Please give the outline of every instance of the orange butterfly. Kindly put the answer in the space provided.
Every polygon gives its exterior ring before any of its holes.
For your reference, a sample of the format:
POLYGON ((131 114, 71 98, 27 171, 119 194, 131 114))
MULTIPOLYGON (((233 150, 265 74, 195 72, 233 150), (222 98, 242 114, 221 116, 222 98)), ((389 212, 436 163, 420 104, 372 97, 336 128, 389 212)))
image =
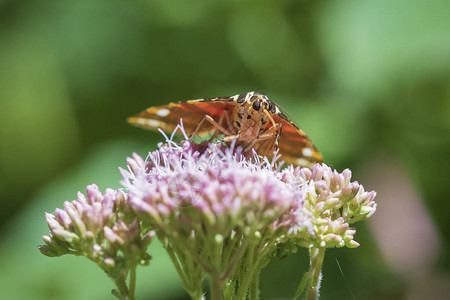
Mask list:
POLYGON ((317 150, 313 143, 285 111, 263 94, 255 92, 250 92, 246 94, 239 94, 235 96, 193 100, 176 103, 171 103, 161 106, 151 107, 132 117, 128 118, 128 122, 139 127, 154 130, 160 128, 166 132, 172 132, 179 123, 181 117, 185 131, 193 137, 200 136, 213 132, 212 140, 222 135, 221 141, 226 143, 236 139, 236 144, 242 146, 246 152, 252 148, 260 155, 272 156, 278 148, 282 160, 290 164, 310 167, 315 163, 322 163, 322 156, 317 150))

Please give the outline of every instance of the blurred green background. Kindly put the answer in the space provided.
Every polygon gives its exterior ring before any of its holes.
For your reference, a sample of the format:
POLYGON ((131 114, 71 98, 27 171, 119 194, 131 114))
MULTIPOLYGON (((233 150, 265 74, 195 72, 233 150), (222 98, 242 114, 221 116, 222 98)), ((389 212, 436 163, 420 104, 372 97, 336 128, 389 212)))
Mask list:
MULTIPOLYGON (((143 155, 156 147, 163 136, 129 126, 124 119, 147 107, 180 100, 232 95, 253 90, 263 92, 291 113, 323 153, 326 163, 339 170, 351 167, 354 179, 377 191, 378 211, 368 223, 358 224, 356 238, 362 245, 356 249, 331 249, 326 254, 321 299, 446 299, 450 293, 450 217, 449 177, 450 163, 450 1, 384 0, 375 1, 327 0, 306 1, 120 0, 75 0, 55 1, 0 0, 0 186, 1 192, 0 299, 113 299, 109 292, 114 285, 98 268, 83 258, 70 257, 46 258, 35 247, 48 232, 43 213, 63 206, 63 201, 75 199, 77 191, 94 182, 102 188, 119 186, 120 175, 117 168, 125 165, 125 158, 135 151, 143 155)), ((151 253, 154 258, 149 268, 139 270, 138 299, 187 299, 173 268, 158 244, 153 243, 151 253)), ((307 251, 300 248, 298 253, 280 261, 274 261, 264 270, 261 287, 263 299, 290 299, 307 265, 307 251)))

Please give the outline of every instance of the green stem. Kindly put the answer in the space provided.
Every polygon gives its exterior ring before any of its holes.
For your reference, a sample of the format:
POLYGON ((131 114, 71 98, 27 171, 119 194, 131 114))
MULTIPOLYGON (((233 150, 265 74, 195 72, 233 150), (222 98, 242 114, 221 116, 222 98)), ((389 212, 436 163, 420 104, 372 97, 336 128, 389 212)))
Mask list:
POLYGON ((223 295, 222 286, 222 282, 220 274, 221 274, 222 266, 221 253, 222 255, 222 244, 219 244, 214 241, 209 245, 212 253, 211 262, 212 262, 211 271, 209 274, 210 280, 211 300, 222 300, 222 293, 223 295))
POLYGON ((211 296, 211 300, 222 300, 222 295, 221 297, 222 289, 221 282, 219 278, 219 273, 217 272, 213 272, 215 273, 211 273, 209 277, 210 285, 211 296))
POLYGON ((306 299, 309 300, 314 300, 318 299, 319 294, 321 274, 321 270, 324 258, 325 252, 326 247, 322 247, 318 248, 309 248, 310 258, 309 284, 306 299))
POLYGON ((135 296, 136 278, 136 265, 133 265, 130 270, 130 278, 129 287, 128 300, 135 300, 135 296))
POLYGON ((127 287, 126 284, 125 280, 122 275, 119 279, 115 280, 115 283, 121 295, 122 296, 126 297, 127 296, 129 292, 127 287))
POLYGON ((226 280, 237 264, 237 262, 241 259, 247 248, 249 243, 248 240, 244 240, 234 255, 229 262, 227 268, 220 278, 221 281, 226 280))
POLYGON ((255 247, 254 245, 250 245, 248 249, 249 250, 246 258, 247 262, 247 267, 242 269, 241 270, 239 278, 239 283, 238 288, 237 295, 236 299, 245 299, 249 289, 249 287, 252 281, 254 272, 255 270, 255 260, 254 256, 255 252, 255 247))
POLYGON ((166 250, 179 276, 182 281, 182 285, 183 284, 185 288, 189 289, 190 287, 189 283, 188 283, 184 273, 183 272, 182 267, 181 267, 178 259, 172 247, 167 245, 166 250))
POLYGON ((192 299, 195 300, 204 300, 203 296, 202 283, 203 273, 201 269, 194 259, 193 259, 186 257, 183 264, 184 273, 189 275, 188 276, 189 282, 190 282, 191 290, 189 293, 192 299))
POLYGON ((249 299, 252 300, 258 300, 259 298, 259 280, 260 270, 258 267, 259 271, 255 272, 251 285, 249 295, 249 299))
POLYGON ((186 244, 185 244, 183 248, 184 249, 186 250, 187 249, 188 251, 194 259, 203 269, 206 273, 210 273, 211 271, 211 269, 206 265, 198 254, 198 251, 193 249, 193 248, 186 244))
POLYGON ((203 293, 201 285, 201 273, 199 278, 193 278, 196 276, 189 276, 190 274, 186 274, 184 269, 173 246, 171 245, 167 245, 166 250, 180 278, 185 289, 191 297, 191 298, 195 300, 199 300, 203 299, 203 293), (196 282, 191 282, 194 280, 196 282))

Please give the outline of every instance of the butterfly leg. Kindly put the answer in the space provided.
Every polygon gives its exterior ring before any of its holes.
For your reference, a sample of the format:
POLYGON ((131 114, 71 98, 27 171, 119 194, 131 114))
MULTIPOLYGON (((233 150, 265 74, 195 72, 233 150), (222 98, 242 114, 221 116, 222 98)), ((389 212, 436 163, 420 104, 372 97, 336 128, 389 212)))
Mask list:
POLYGON ((229 142, 233 140, 238 139, 240 136, 240 131, 239 133, 231 135, 228 135, 221 139, 222 142, 229 142))
POLYGON ((255 139, 253 140, 251 144, 247 146, 246 151, 250 150, 252 148, 256 145, 256 143, 263 141, 263 145, 258 148, 259 149, 263 150, 266 146, 264 154, 260 153, 261 154, 265 156, 267 156, 270 150, 272 149, 274 155, 278 147, 279 138, 281 134, 282 123, 278 123, 268 129, 260 135, 255 139))
POLYGON ((282 128, 282 124, 281 123, 277 123, 278 127, 276 131, 275 136, 273 147, 273 154, 275 154, 275 153, 278 149, 279 140, 281 135, 282 128))
MULTIPOLYGON (((226 126, 227 124, 228 128, 232 128, 232 123, 229 116, 228 109, 225 109, 220 118, 219 119, 218 124, 219 124, 223 126, 224 119, 226 122, 226 126)), ((220 134, 220 130, 216 127, 216 129, 213 135, 210 139, 210 141, 215 140, 218 136, 220 134)), ((222 133, 226 133, 224 132, 222 131, 222 133)))
POLYGON ((218 123, 212 117, 208 115, 204 115, 198 123, 196 128, 190 136, 191 137, 195 137, 197 134, 202 125, 205 120, 207 121, 215 127, 216 131, 214 134, 215 136, 219 134, 221 132, 228 136, 233 134, 228 130, 222 126, 223 120, 225 118, 229 119, 228 114, 229 113, 225 110, 223 114, 221 116, 218 123))

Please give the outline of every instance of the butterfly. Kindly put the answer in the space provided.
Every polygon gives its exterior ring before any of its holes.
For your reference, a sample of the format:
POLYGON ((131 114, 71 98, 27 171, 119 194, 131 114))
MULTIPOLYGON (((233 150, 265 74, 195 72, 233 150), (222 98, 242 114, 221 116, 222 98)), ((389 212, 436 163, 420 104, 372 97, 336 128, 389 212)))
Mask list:
POLYGON ((193 137, 204 136, 213 132, 210 141, 221 136, 220 141, 227 143, 234 140, 247 151, 254 149, 258 154, 271 157, 278 151, 282 160, 289 164, 311 167, 315 163, 322 163, 322 156, 305 133, 293 120, 286 111, 263 94, 255 92, 251 92, 244 94, 240 94, 229 97, 221 97, 192 100, 148 108, 134 116, 127 118, 128 122, 136 126, 152 130, 160 129, 166 132, 172 132, 182 119, 185 132, 193 137))

